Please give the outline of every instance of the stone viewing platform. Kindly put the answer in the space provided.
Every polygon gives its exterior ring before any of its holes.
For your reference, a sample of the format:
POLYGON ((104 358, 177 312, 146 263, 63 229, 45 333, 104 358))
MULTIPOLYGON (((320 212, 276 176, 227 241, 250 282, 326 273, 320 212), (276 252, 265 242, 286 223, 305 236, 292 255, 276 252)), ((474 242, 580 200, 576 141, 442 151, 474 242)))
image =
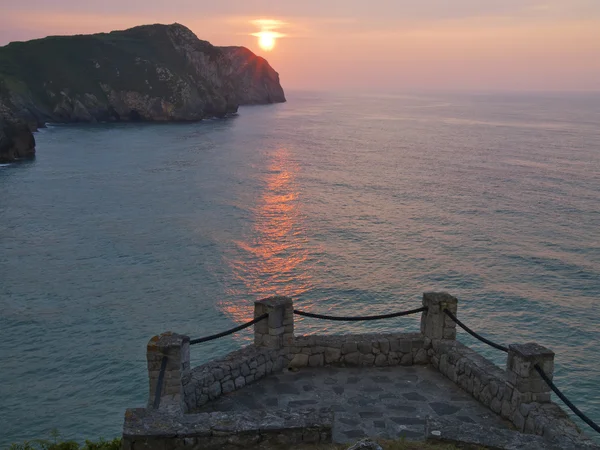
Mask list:
POLYGON ((551 401, 551 390, 539 371, 552 380, 554 353, 538 344, 492 345, 508 353, 506 369, 502 369, 456 340, 457 310, 457 299, 446 293, 424 293, 422 308, 407 312, 367 318, 345 318, 349 320, 369 320, 421 313, 421 333, 322 335, 294 336, 294 314, 339 321, 343 319, 294 311, 292 299, 275 297, 255 302, 255 320, 227 332, 193 341, 187 336, 165 333, 150 340, 147 350, 150 389, 148 407, 126 410, 123 435, 123 449, 187 449, 290 448, 299 443, 351 443, 362 437, 460 442, 497 448, 559 449, 598 448, 584 435, 559 406, 551 401), (190 345, 207 341, 254 324, 254 344, 231 353, 224 358, 194 368, 190 367, 190 345))

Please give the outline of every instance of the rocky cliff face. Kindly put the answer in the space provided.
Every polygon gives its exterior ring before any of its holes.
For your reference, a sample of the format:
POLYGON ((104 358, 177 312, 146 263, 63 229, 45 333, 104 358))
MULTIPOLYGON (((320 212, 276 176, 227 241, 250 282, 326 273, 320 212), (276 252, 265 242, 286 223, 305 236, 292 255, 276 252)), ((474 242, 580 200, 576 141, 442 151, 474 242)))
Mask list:
POLYGON ((54 37, 20 43, 12 43, 0 49, 0 101, 13 117, 29 124, 31 128, 50 122, 137 121, 192 121, 214 116, 221 117, 237 111, 238 105, 283 102, 285 98, 278 75, 265 60, 242 47, 219 48, 199 39, 187 28, 178 24, 168 25, 149 25, 106 34, 54 37))
POLYGON ((227 66, 229 70, 228 74, 234 81, 235 96, 239 99, 240 104, 256 104, 286 102, 284 92, 279 81, 279 75, 269 64, 265 59, 256 55, 248 49, 244 47, 220 47, 221 51, 229 62, 227 66))
POLYGON ((10 122, 0 117, 0 163, 7 163, 29 158, 32 158, 35 154, 35 140, 27 124, 23 122, 10 122))
POLYGON ((30 128, 26 122, 15 118, 7 105, 5 100, 0 95, 0 163, 7 163, 30 158, 35 157, 35 140, 30 128))

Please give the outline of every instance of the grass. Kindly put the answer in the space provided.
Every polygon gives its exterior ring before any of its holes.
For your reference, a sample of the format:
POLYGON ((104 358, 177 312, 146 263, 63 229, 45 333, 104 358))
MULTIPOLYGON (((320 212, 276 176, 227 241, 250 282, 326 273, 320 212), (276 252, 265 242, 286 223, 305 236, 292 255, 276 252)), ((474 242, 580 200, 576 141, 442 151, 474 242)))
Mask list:
MULTIPOLYGON (((433 441, 421 442, 407 441, 403 439, 394 441, 386 440, 375 440, 385 450, 486 450, 485 447, 462 444, 451 444, 433 441)), ((319 444, 317 445, 305 445, 295 446, 293 450, 345 450, 351 446, 351 444, 319 444)), ((275 450, 284 450, 284 448, 279 449, 272 449, 275 450)))
POLYGON ((92 441, 86 440, 84 444, 80 444, 74 441, 62 441, 60 435, 55 429, 51 433, 51 439, 39 439, 30 441, 26 441, 20 444, 12 444, 9 448, 9 450, 121 450, 121 438, 117 438, 110 440, 101 439, 97 441, 92 441))
MULTIPOLYGON (((97 441, 92 441, 86 440, 84 444, 80 444, 74 441, 61 441, 59 432, 53 431, 51 434, 51 439, 45 440, 37 440, 27 441, 21 444, 12 444, 8 450, 121 450, 121 439, 117 438, 110 440, 101 439, 97 441)), ((462 444, 450 444, 436 441, 420 442, 407 441, 404 439, 392 441, 388 440, 376 440, 384 450, 485 450, 485 447, 462 444)), ((345 450, 352 444, 315 444, 311 445, 304 445, 294 446, 294 450, 345 450)), ((288 450, 288 446, 279 448, 273 448, 270 450, 288 450)))

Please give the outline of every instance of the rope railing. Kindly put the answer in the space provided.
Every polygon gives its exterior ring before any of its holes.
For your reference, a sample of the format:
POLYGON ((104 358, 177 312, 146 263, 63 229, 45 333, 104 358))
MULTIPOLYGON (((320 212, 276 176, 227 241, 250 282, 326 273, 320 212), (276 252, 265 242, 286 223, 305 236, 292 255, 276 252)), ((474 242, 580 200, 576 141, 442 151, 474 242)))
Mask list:
MULTIPOLYGON (((595 431, 600 433, 600 426, 593 421, 576 407, 559 389, 547 375, 539 365, 538 363, 533 366, 540 376, 552 390, 575 414, 595 431)), ((464 324, 452 313, 448 309, 444 309, 444 312, 457 324, 467 332, 479 340, 495 348, 504 352, 508 352, 509 349, 505 346, 493 342, 483 337, 469 328, 464 324)))
POLYGON ((226 331, 216 334, 196 339, 190 340, 190 345, 206 342, 223 337, 244 329, 253 325, 268 317, 268 312, 246 323, 226 331))
POLYGON ((422 307, 416 309, 405 311, 395 313, 371 316, 354 316, 348 317, 332 316, 307 312, 298 310, 293 310, 294 314, 301 316, 319 319, 335 321, 363 321, 378 320, 398 317, 405 316, 425 311, 429 308, 425 307, 422 307))
MULTIPOLYGON (((428 307, 424 306, 416 309, 387 314, 368 316, 333 316, 297 310, 293 310, 294 314, 301 316, 312 318, 335 321, 366 321, 386 319, 400 317, 427 311, 428 307)), ((598 433, 600 433, 600 426, 593 421, 578 409, 558 388, 537 363, 534 367, 540 376, 563 402, 582 420, 598 433)), ((250 321, 226 331, 216 334, 196 339, 190 340, 190 345, 211 341, 234 333, 249 327, 267 318, 270 314, 266 313, 257 317, 250 321)), ((480 341, 494 348, 502 351, 508 353, 509 349, 505 346, 494 342, 482 336, 471 329, 463 323, 448 309, 444 309, 443 312, 465 331, 480 341)), ((168 360, 168 356, 163 356, 160 371, 157 382, 153 406, 156 410, 159 407, 166 367, 168 360)))
POLYGON ((472 330, 464 324, 451 312, 447 309, 444 309, 444 313, 445 313, 457 324, 468 333, 477 339, 497 349, 507 353, 509 351, 508 347, 498 344, 490 340, 485 338, 472 330))
POLYGON ((558 388, 537 363, 533 366, 540 376, 563 402, 581 419, 593 429, 600 434, 600 426, 595 423, 575 406, 558 388))

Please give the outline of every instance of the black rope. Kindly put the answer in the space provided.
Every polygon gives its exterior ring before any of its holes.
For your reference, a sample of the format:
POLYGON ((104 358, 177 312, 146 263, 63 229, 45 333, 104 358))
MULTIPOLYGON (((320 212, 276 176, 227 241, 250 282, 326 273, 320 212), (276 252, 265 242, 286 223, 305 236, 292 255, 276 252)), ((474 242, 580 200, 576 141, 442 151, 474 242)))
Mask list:
POLYGON ((384 319, 404 316, 421 312, 425 311, 429 308, 425 307, 420 308, 396 313, 382 315, 372 316, 365 316, 343 317, 331 316, 312 313, 296 310, 292 311, 296 314, 302 316, 320 319, 336 321, 363 321, 384 319))
POLYGON ((190 340, 190 345, 201 343, 213 340, 225 336, 229 335, 246 328, 268 317, 269 313, 266 313, 246 323, 229 330, 213 335, 201 338, 190 340))
POLYGON ((444 309, 444 312, 456 323, 468 333, 479 340, 495 348, 504 352, 508 353, 508 347, 495 343, 483 337, 469 328, 465 325, 452 313, 448 309, 444 309))
POLYGON ((538 373, 542 378, 555 393, 573 412, 593 429, 600 434, 600 426, 595 423, 577 408, 556 386, 553 382, 545 373, 541 367, 537 364, 535 364, 534 367, 538 373))
POLYGON ((163 356, 161 363, 160 373, 159 374, 155 394, 154 403, 153 405, 154 409, 158 409, 160 403, 162 390, 162 386, 165 372, 168 360, 168 356, 163 356))

